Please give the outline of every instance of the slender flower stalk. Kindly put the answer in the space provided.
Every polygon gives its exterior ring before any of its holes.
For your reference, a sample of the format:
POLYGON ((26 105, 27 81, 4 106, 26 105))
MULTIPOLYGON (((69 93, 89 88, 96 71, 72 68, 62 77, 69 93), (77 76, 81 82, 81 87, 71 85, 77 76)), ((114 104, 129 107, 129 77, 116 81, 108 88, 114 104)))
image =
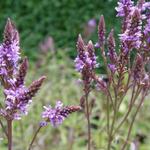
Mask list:
POLYGON ((5 105, 0 108, 0 115, 6 119, 7 123, 7 131, 5 131, 5 133, 8 139, 8 150, 12 150, 12 131, 13 121, 16 120, 21 119, 21 118, 23 114, 27 115, 28 113, 27 108, 28 106, 31 102, 32 97, 35 96, 35 95, 41 86, 45 78, 45 76, 41 77, 39 80, 35 81, 28 87, 25 86, 25 77, 27 73, 28 66, 28 62, 27 58, 25 58, 19 68, 19 62, 21 58, 20 56, 19 35, 19 34, 15 26, 10 19, 8 19, 5 27, 4 34, 4 38, 3 42, 0 46, 0 77, 1 83, 4 88, 4 95, 5 97, 4 104, 5 105))
POLYGON ((105 33, 106 31, 105 26, 105 22, 103 14, 100 18, 100 19, 98 27, 98 35, 99 39, 98 39, 100 47, 103 47, 105 43, 105 33))
POLYGON ((39 127, 35 133, 30 144, 29 143, 29 147, 28 150, 31 150, 34 142, 36 138, 42 127, 43 126, 39 126, 39 127))
POLYGON ((143 103, 145 97, 144 93, 143 95, 138 106, 134 115, 131 122, 128 133, 127 137, 123 145, 121 150, 125 150, 126 146, 127 148, 127 143, 129 139, 132 129, 135 119, 138 113, 140 108, 141 108, 141 106, 143 103))
POLYGON ((8 132, 8 150, 12 150, 12 120, 7 120, 7 124, 8 132))
POLYGON ((40 122, 39 126, 33 137, 29 146, 28 150, 32 150, 31 149, 36 138, 38 134, 42 128, 43 127, 47 126, 49 122, 50 122, 52 126, 56 128, 57 127, 63 123, 63 122, 71 113, 76 112, 82 109, 81 108, 80 106, 67 106, 63 107, 63 103, 61 101, 57 101, 55 106, 53 109, 50 105, 48 106, 44 106, 44 110, 45 109, 42 113, 42 118, 46 120, 40 122))
POLYGON ((88 99, 92 84, 93 80, 92 78, 93 70, 99 66, 99 65, 96 60, 98 58, 95 55, 94 45, 93 45, 92 41, 89 41, 87 45, 85 45, 84 41, 83 41, 81 36, 79 35, 77 43, 77 47, 78 55, 76 59, 75 60, 75 67, 77 68, 76 70, 81 73, 81 77, 83 81, 83 88, 85 104, 85 115, 87 120, 88 132, 88 150, 92 149, 91 148, 91 137, 90 120, 90 111, 89 107, 90 103, 88 99))

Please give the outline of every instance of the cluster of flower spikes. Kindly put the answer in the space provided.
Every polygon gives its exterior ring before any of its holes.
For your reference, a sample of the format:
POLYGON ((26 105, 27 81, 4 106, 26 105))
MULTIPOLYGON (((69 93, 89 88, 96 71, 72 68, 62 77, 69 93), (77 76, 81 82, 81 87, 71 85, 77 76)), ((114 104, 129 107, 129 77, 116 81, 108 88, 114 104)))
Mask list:
MULTIPOLYGON (((122 19, 127 21, 123 22, 123 26, 125 26, 127 27, 123 29, 122 34, 120 34, 120 39, 122 43, 123 48, 126 52, 127 53, 134 48, 136 49, 140 49, 143 41, 146 39, 142 39, 147 36, 148 39, 148 37, 150 25, 149 21, 150 19, 150 2, 146 2, 143 0, 139 0, 136 6, 131 0, 120 0, 119 5, 116 9, 118 13, 117 16, 122 17, 124 18, 122 19), (127 10, 127 4, 129 4, 130 2, 130 4, 127 10), (144 26, 144 30, 143 31, 142 26, 144 26), (121 14, 125 14, 126 15, 121 15, 121 14), (144 22, 147 22, 145 25, 144 22)), ((148 40, 145 41, 148 42, 148 40)))
POLYGON ((93 70, 99 66, 99 64, 97 62, 97 58, 95 54, 94 46, 92 42, 93 41, 89 41, 87 45, 84 42, 81 36, 81 35, 78 36, 77 45, 77 50, 78 54, 75 60, 75 67, 77 71, 81 73, 84 86, 84 91, 85 89, 87 93, 90 89, 90 85, 93 79, 92 77, 93 71, 93 70))
MULTIPOLYGON (((119 0, 118 5, 116 8, 117 16, 122 18, 122 31, 119 35, 120 39, 120 49, 117 55, 114 34, 112 29, 107 39, 107 55, 105 49, 106 40, 105 35, 106 33, 104 17, 101 15, 98 27, 98 43, 96 43, 95 48, 100 48, 101 52, 105 62, 112 75, 114 75, 116 72, 122 76, 124 75, 126 71, 131 73, 135 81, 141 84, 149 85, 148 82, 149 75, 145 72, 145 66, 149 60, 150 52, 150 2, 146 2, 143 0, 139 0, 135 6, 134 2, 131 0, 119 0), (133 63, 130 57, 133 50, 136 50, 136 57, 133 63), (109 60, 105 60, 108 57, 109 60), (140 63, 140 68, 139 66, 140 63)), ((88 57, 88 47, 89 43, 91 48, 93 46, 90 41, 87 46, 84 43, 80 35, 77 44, 78 55, 75 60, 75 64, 76 70, 82 74, 82 78, 88 77, 88 79, 94 79, 98 83, 98 87, 104 92, 108 91, 107 90, 107 85, 103 81, 102 77, 97 77, 91 73, 97 66, 96 59, 96 55, 91 55, 94 58, 88 57)), ((111 79, 108 81, 112 81, 111 79)))
POLYGON ((119 4, 117 8, 116 9, 118 14, 117 15, 118 17, 122 17, 123 18, 122 27, 122 33, 118 36, 120 36, 120 53, 118 61, 118 70, 122 70, 119 68, 124 68, 124 70, 129 66, 128 70, 132 75, 135 82, 142 85, 145 89, 145 85, 149 90, 149 76, 146 72, 145 69, 145 65, 149 62, 150 56, 150 45, 149 41, 150 37, 150 2, 146 2, 143 0, 139 0, 134 6, 134 2, 131 0, 121 0, 117 3, 119 4), (130 53, 133 51, 137 54, 134 62, 131 63, 130 53))
POLYGON ((51 123, 53 127, 58 127, 65 119, 66 117, 67 119, 68 115, 74 112, 81 110, 81 107, 79 106, 67 106, 63 107, 63 103, 61 101, 57 101, 55 106, 53 109, 50 105, 48 106, 44 106, 45 111, 42 114, 42 118, 46 119, 44 120, 46 121, 42 121, 40 124, 40 126, 46 126, 49 121, 51 123))
POLYGON ((98 63, 96 61, 97 57, 95 55, 94 51, 94 47, 92 41, 89 41, 88 45, 85 45, 85 44, 81 36, 82 35, 79 35, 77 43, 78 56, 77 57, 75 60, 75 66, 77 71, 81 72, 85 70, 87 69, 85 68, 90 68, 88 69, 92 71, 94 68, 98 67, 98 63))
POLYGON ((45 76, 43 76, 39 79, 35 81, 28 87, 26 87, 24 82, 28 67, 28 62, 27 58, 25 58, 19 67, 20 54, 19 39, 19 33, 10 19, 8 19, 8 20, 5 27, 4 34, 4 40, 2 44, 0 46, 0 75, 1 83, 4 88, 5 103, 4 106, 1 103, 0 114, 8 120, 16 120, 21 119, 21 116, 28 113, 27 108, 28 104, 30 103, 32 98, 37 92, 41 86, 45 78, 45 76))
MULTIPOLYGON (((97 77, 95 73, 94 72, 95 69, 99 67, 99 63, 97 62, 97 58, 95 54, 95 50, 92 41, 89 41, 87 45, 84 42, 80 34, 77 41, 77 50, 78 54, 75 60, 75 67, 77 71, 81 73, 84 87, 84 91, 85 89, 87 93, 90 89, 91 85, 95 80, 98 84, 98 90, 99 88, 104 92, 106 92, 106 84, 101 77, 97 77)), ((102 40, 99 41, 105 40, 103 38, 105 37, 101 36, 102 40)), ((102 34, 104 34, 104 31, 101 30, 102 34)), ((103 24, 102 25, 103 27, 103 24)))

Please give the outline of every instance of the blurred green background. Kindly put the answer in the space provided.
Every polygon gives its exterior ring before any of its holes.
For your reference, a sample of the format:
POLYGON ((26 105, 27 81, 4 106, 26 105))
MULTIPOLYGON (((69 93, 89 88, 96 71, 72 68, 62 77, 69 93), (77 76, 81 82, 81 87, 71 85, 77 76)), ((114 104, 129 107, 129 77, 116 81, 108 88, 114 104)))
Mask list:
MULTIPOLYGON (((81 33, 86 42, 91 38, 95 44, 97 41, 97 25, 101 14, 103 14, 105 18, 107 31, 107 36, 111 29, 114 28, 116 37, 120 27, 119 19, 115 17, 116 13, 114 8, 117 6, 117 0, 0 0, 0 34, 2 35, 7 18, 10 17, 15 23, 20 33, 21 41, 21 47, 23 56, 27 55, 29 59, 30 63, 29 71, 26 80, 27 86, 34 80, 42 75, 46 75, 47 78, 37 96, 33 99, 33 103, 29 108, 29 115, 22 118, 22 120, 14 122, 13 131, 14 136, 13 141, 14 150, 26 150, 29 143, 38 125, 39 121, 41 121, 41 113, 43 110, 43 105, 55 104, 55 101, 61 99, 65 105, 70 104, 70 105, 74 104, 78 105, 81 97, 83 95, 82 91, 82 87, 77 80, 81 77, 74 69, 74 64, 73 60, 76 55, 76 42, 78 34, 81 33)), ((33 150, 85 150, 87 143, 87 124, 83 113, 79 112, 74 114, 67 119, 65 121, 59 128, 52 128, 51 125, 42 130, 42 131, 38 136, 35 142, 33 150)), ((106 123, 106 105, 105 96, 96 91, 90 95, 90 99, 95 101, 95 103, 91 118, 92 122, 92 146, 93 150, 105 150, 106 142, 106 135, 105 131, 106 123)), ((131 142, 135 140, 139 141, 140 150, 150 150, 149 146, 150 136, 149 132, 150 128, 149 123, 150 117, 149 113, 144 113, 150 111, 150 102, 147 101, 137 118, 136 123, 133 129, 131 142), (146 137, 142 142, 137 140, 137 136, 142 136, 146 137)), ((125 136, 128 126, 128 121, 124 127, 116 137, 113 148, 117 150, 117 145, 125 136)), ((0 130, 0 150, 6 150, 7 140, 0 130)), ((119 116, 121 117, 128 108, 127 101, 130 94, 125 98, 126 99, 121 108, 119 116)), ((1 93, 1 97, 0 101, 3 101, 2 90, 1 93)), ((99 72, 103 71, 102 64, 99 72)), ((95 53, 100 54, 99 49, 95 53)), ((0 36, 1 42, 2 40, 2 36, 0 36)), ((102 63, 101 59, 98 60, 102 63)))
MULTIPOLYGON (((36 59, 38 54, 39 48, 39 43, 44 40, 47 36, 51 36, 54 40, 56 48, 68 49, 68 54, 71 58, 75 56, 75 51, 76 40, 79 33, 83 33, 84 29, 86 25, 90 19, 95 19, 97 23, 101 14, 105 16, 108 32, 113 26, 117 32, 118 28, 118 21, 115 17, 116 13, 114 8, 117 4, 117 0, 93 0, 95 1, 89 0, 1 0, 0 3, 0 34, 2 34, 4 26, 8 17, 10 17, 15 23, 17 27, 20 32, 21 40, 21 45, 26 55, 33 59, 36 59)), ((96 31, 91 35, 96 43, 97 38, 96 31)))

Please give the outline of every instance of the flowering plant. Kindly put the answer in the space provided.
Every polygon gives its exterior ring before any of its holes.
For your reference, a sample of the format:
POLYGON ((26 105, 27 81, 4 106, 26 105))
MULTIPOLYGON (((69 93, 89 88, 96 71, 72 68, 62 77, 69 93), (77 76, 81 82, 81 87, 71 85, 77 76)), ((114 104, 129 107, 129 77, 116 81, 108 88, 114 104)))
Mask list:
MULTIPOLYGON (((83 40, 81 35, 79 35, 77 43, 77 56, 75 60, 75 68, 81 75, 83 90, 83 94, 80 100, 80 105, 76 106, 73 105, 64 107, 62 101, 57 101, 55 107, 48 106, 44 106, 44 110, 41 115, 43 119, 39 124, 39 126, 33 137, 28 149, 31 150, 37 135, 41 129, 51 123, 53 127, 57 127, 72 113, 82 109, 85 114, 85 117, 87 121, 88 137, 88 150, 91 150, 93 142, 91 131, 91 121, 92 105, 93 101, 90 101, 89 96, 92 91, 96 90, 103 93, 106 98, 106 116, 107 124, 106 128, 107 138, 107 147, 104 148, 108 150, 112 149, 112 144, 118 133, 127 120, 130 114, 133 114, 132 120, 129 123, 128 131, 125 139, 122 140, 119 149, 123 150, 127 149, 131 133, 135 119, 146 97, 149 93, 150 87, 150 76, 146 69, 147 64, 149 63, 150 55, 150 2, 146 2, 143 0, 139 0, 136 5, 132 0, 119 0, 117 9, 117 17, 122 17, 122 23, 121 32, 119 36, 120 43, 117 48, 114 36, 114 32, 113 28, 106 39, 105 21, 103 16, 100 17, 98 28, 98 42, 94 45, 92 41, 90 41, 86 44, 83 40), (95 53, 95 49, 100 49, 101 55, 103 59, 107 77, 107 81, 100 75, 98 75, 96 70, 100 68, 100 64, 98 62, 98 58, 95 53), (128 108, 120 121, 119 112, 121 107, 128 93, 131 92, 131 94, 127 101, 128 108), (133 52, 135 56, 132 56, 133 52)), ((37 80, 31 83, 31 84, 28 88, 25 84, 25 77, 27 73, 28 65, 28 61, 26 57, 21 62, 19 40, 19 34, 15 26, 9 18, 4 29, 4 38, 3 42, 0 46, 0 80, 3 87, 3 92, 5 97, 3 105, 0 102, 0 116, 6 120, 7 124, 7 129, 1 119, 0 124, 8 140, 8 150, 12 150, 12 126, 14 121, 22 118, 22 116, 28 114, 28 106, 32 101, 32 99, 38 91, 46 77, 42 76, 37 80)))
POLYGON ((134 114, 130 123, 126 139, 122 143, 119 149, 123 150, 127 148, 133 124, 138 113, 146 97, 149 93, 150 87, 150 78, 149 74, 146 70, 146 65, 148 64, 150 57, 150 2, 146 2, 143 0, 139 0, 135 6, 133 0, 119 0, 118 5, 116 8, 117 12, 117 17, 122 17, 122 22, 121 33, 119 34, 119 38, 120 42, 118 51, 115 41, 114 34, 114 30, 112 29, 106 40, 106 33, 104 17, 101 15, 98 27, 98 41, 95 45, 95 49, 100 49, 101 53, 104 63, 107 75, 108 81, 106 82, 101 76, 97 75, 95 69, 99 66, 97 62, 97 58, 95 54, 94 46, 90 40, 88 44, 85 44, 80 34, 77 43, 78 56, 75 60, 75 66, 77 71, 81 73, 81 75, 83 82, 83 90, 84 94, 81 100, 81 102, 84 107, 85 111, 85 115, 87 119, 88 129, 88 150, 92 149, 91 148, 91 136, 90 117, 91 113, 89 112, 90 108, 90 100, 88 100, 88 96, 93 89, 93 83, 99 91, 105 94, 107 101, 107 110, 106 114, 107 122, 107 135, 108 139, 107 150, 111 150, 113 141, 116 137, 116 134, 123 125, 127 120, 132 111, 134 114), (128 100, 128 109, 123 116, 121 122, 118 116, 121 106, 123 103, 126 96, 131 90, 132 92, 131 96, 128 100), (131 55, 134 53, 134 56, 131 55))
MULTIPOLYGON (((6 119, 7 123, 7 129, 5 129, 5 128, 2 121, 0 119, 0 124, 8 140, 8 150, 12 150, 12 127, 13 121, 21 119, 22 115, 27 115, 28 113, 28 109, 27 111, 28 106, 32 101, 32 97, 34 97, 36 93, 37 93, 46 77, 44 76, 41 77, 37 80, 32 82, 32 84, 28 87, 26 87, 25 82, 25 77, 27 72, 28 66, 28 62, 27 58, 24 59, 20 65, 19 64, 20 58, 21 60, 20 53, 19 38, 19 34, 15 26, 9 18, 8 20, 5 27, 4 34, 4 40, 2 44, 0 46, 0 77, 1 83, 4 89, 4 95, 5 97, 4 104, 0 104, 0 115, 6 119)), ((58 101, 55 108, 53 110, 50 106, 48 107, 44 106, 45 110, 42 114, 42 117, 45 118, 45 121, 42 121, 39 128, 35 134, 31 143, 29 147, 30 150, 37 134, 43 126, 46 126, 49 121, 51 122, 53 126, 56 126, 62 123, 65 118, 71 113, 80 110, 80 106, 70 106, 62 107, 63 104, 59 101, 58 101)))

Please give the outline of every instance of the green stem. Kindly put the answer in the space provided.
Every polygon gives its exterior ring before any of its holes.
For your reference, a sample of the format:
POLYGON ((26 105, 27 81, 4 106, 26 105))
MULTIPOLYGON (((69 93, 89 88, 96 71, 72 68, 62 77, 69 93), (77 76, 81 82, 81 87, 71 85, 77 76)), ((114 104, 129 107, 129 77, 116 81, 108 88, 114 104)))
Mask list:
POLYGON ((141 106, 143 103, 145 96, 146 95, 143 95, 140 102, 134 115, 132 119, 132 121, 130 125, 127 137, 123 145, 121 150, 124 150, 126 148, 127 144, 128 141, 131 133, 134 122, 137 115, 141 107, 141 106))
POLYGON ((110 98, 112 105, 114 112, 116 108, 115 107, 115 103, 114 105, 113 99, 109 90, 109 88, 107 91, 108 95, 110 98))
POLYGON ((89 110, 88 97, 88 93, 86 93, 85 95, 86 107, 86 111, 87 109, 86 114, 86 115, 88 127, 88 150, 92 149, 91 148, 91 134, 90 121, 90 115, 89 110))
POLYGON ((7 120, 8 134, 8 150, 12 150, 12 120, 7 120))
POLYGON ((110 123, 109 118, 110 113, 109 110, 110 106, 109 101, 109 97, 107 95, 107 132, 109 137, 109 121, 110 123))
POLYGON ((29 146, 28 150, 31 150, 33 144, 37 136, 37 135, 42 127, 43 126, 40 126, 35 133, 29 146))
POLYGON ((120 123, 119 124, 116 128, 113 134, 114 136, 115 134, 118 130, 119 130, 126 120, 130 113, 132 109, 135 102, 135 101, 139 95, 141 90, 142 89, 138 90, 137 91, 134 98, 134 94, 134 90, 133 90, 130 102, 128 111, 127 112, 120 123))

